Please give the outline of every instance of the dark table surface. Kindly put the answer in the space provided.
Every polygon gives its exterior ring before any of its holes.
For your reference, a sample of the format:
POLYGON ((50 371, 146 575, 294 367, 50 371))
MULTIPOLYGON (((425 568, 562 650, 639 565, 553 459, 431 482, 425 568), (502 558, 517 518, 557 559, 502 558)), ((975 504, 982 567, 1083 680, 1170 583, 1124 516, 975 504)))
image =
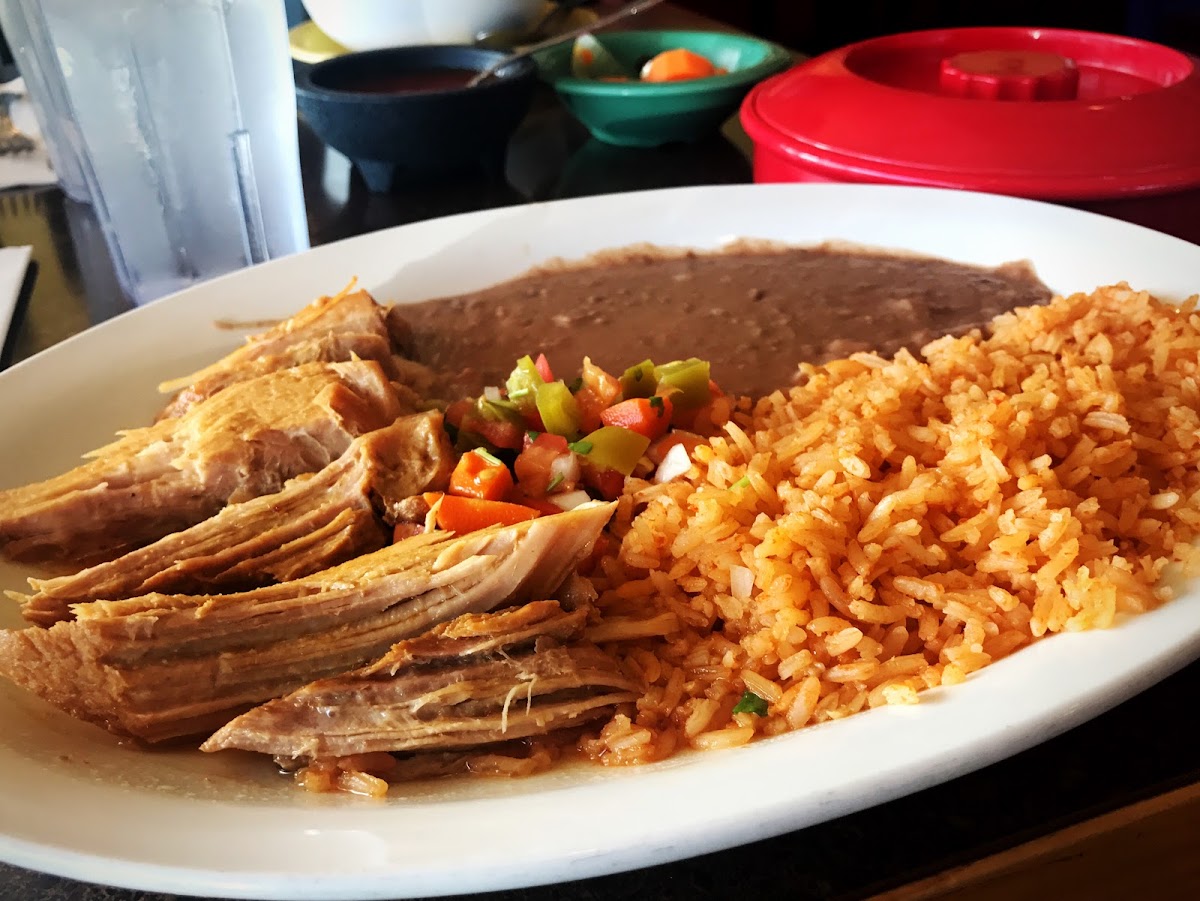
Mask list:
MULTIPOLYGON (((501 892, 481 897, 510 901, 636 897, 671 899, 776 898, 850 899, 868 897, 1095 816, 1200 781, 1200 757, 1186 735, 1200 687, 1200 664, 1193 664, 1112 711, 1021 754, 923 792, 820 825, 747 846, 655 868, 558 886, 501 892)), ((302 124, 301 145, 312 243, 319 244, 368 231, 448 214, 540 200, 677 185, 749 182, 752 174, 744 138, 732 127, 700 144, 648 151, 613 148, 594 142, 546 95, 542 96, 511 145, 505 178, 463 177, 372 196, 344 158, 326 149, 302 124)), ((40 273, 28 304, 20 311, 5 354, 17 361, 126 309, 90 208, 66 200, 57 189, 0 192, 0 245, 31 244, 40 273)), ((171 896, 93 886, 0 864, 0 900, 42 901, 162 901, 171 896)))

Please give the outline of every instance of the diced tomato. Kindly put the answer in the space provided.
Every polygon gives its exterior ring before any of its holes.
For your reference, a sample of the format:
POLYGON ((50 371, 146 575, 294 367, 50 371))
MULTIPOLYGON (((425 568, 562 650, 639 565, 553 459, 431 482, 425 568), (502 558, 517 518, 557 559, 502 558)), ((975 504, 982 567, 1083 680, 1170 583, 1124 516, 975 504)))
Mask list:
POLYGON ((524 411, 524 417, 527 430, 532 430, 540 432, 544 432, 546 428, 541 416, 535 405, 531 405, 528 409, 524 411))
POLYGON ((632 398, 613 405, 602 413, 601 420, 604 425, 624 428, 642 435, 653 440, 666 433, 671 424, 673 412, 673 404, 668 396, 656 396, 649 398, 632 398))
POLYGON ((621 388, 619 379, 592 363, 589 357, 584 357, 581 375, 582 387, 589 389, 609 406, 620 397, 621 388))
POLYGON ((680 409, 675 411, 673 417, 675 426, 680 429, 691 430, 695 428, 698 409, 685 410, 680 409))
POLYGON ((537 518, 540 514, 537 510, 518 504, 461 497, 449 494, 427 493, 423 496, 432 508, 436 506, 435 516, 438 528, 462 534, 496 525, 511 525, 537 518))
POLYGON ((463 416, 459 425, 460 431, 477 435, 493 447, 504 449, 518 449, 522 446, 524 430, 520 424, 505 419, 495 420, 486 418, 473 409, 469 409, 463 416))
POLYGON ((550 383, 555 381, 550 365, 546 357, 543 353, 539 353, 535 361, 535 367, 545 383, 550 383))
POLYGON ((610 405, 597 395, 589 388, 585 386, 575 393, 575 397, 580 413, 581 431, 586 434, 600 427, 602 413, 610 405))
POLYGON ((488 460, 479 452, 471 451, 462 455, 449 480, 449 493, 461 496, 497 501, 506 500, 514 485, 513 478, 506 465, 497 460, 488 460))
POLYGON ((592 489, 606 500, 615 500, 620 496, 624 488, 625 476, 616 470, 601 470, 585 463, 582 468, 582 479, 585 485, 592 489))
POLYGON ((610 551, 614 542, 607 532, 602 532, 595 542, 591 554, 579 565, 578 572, 584 576, 588 576, 594 571, 599 560, 610 551))
POLYGON ((562 509, 544 497, 536 497, 523 494, 519 490, 510 497, 511 502, 527 506, 543 514, 551 515, 562 512, 562 509))
POLYGON ((520 416, 514 411, 510 412, 482 400, 474 401, 456 401, 448 407, 445 416, 446 421, 458 429, 467 448, 473 446, 471 438, 476 437, 496 448, 507 449, 521 449, 524 431, 520 416))
POLYGON ((694 449, 705 441, 702 437, 694 433, 677 429, 653 442, 648 449, 646 454, 656 466, 660 465, 672 447, 682 443, 686 448, 688 453, 691 457, 694 449))
POLYGON ((566 437, 555 434, 546 432, 542 432, 533 440, 532 445, 541 448, 560 454, 566 454, 569 450, 569 443, 566 437))
POLYGON ((445 411, 444 418, 445 422, 455 428, 461 428, 461 424, 466 414, 474 408, 474 403, 469 399, 461 399, 450 404, 445 411))
POLYGON ((711 417, 707 414, 711 413, 712 401, 719 397, 725 396, 715 382, 716 381, 709 380, 710 398, 708 402, 699 407, 687 410, 676 407, 673 419, 673 424, 676 428, 688 430, 697 429, 697 422, 711 422, 711 417))
POLYGON ((565 437, 543 432, 536 437, 522 452, 517 458, 514 464, 514 469, 521 492, 528 497, 542 497, 547 494, 554 476, 554 465, 556 460, 572 453, 565 437))
POLYGON ((712 414, 714 400, 727 396, 720 389, 715 382, 710 381, 710 400, 700 407, 690 410, 682 410, 677 407, 674 419, 674 425, 678 428, 686 429, 705 434, 714 431, 712 414))
POLYGON ((600 414, 621 397, 621 385, 618 379, 592 363, 585 357, 582 372, 582 385, 574 395, 581 414, 581 432, 587 433, 599 428, 602 423, 600 414))

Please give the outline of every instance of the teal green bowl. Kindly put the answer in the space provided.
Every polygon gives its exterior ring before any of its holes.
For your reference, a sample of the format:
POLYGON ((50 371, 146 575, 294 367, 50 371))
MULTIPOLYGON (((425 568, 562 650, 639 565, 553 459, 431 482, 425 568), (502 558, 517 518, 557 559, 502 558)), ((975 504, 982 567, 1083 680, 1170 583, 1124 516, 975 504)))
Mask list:
POLYGON ((541 77, 555 87, 562 102, 598 140, 619 146, 652 147, 675 142, 693 142, 717 130, 733 113, 754 84, 788 67, 793 62, 788 52, 777 45, 747 36, 716 32, 648 30, 596 34, 597 40, 629 71, 637 72, 646 60, 667 49, 683 48, 702 55, 729 74, 672 82, 608 82, 571 76, 571 43, 547 50, 537 56, 541 77))

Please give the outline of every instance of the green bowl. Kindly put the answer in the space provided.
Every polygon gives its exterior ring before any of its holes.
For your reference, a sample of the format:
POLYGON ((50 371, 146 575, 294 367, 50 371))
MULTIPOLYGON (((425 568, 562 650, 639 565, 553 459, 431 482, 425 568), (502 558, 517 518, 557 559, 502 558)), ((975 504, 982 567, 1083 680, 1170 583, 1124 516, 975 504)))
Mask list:
POLYGON ((726 69, 728 74, 675 82, 608 82, 571 76, 571 43, 539 53, 537 60, 542 78, 554 86, 565 106, 601 141, 619 146, 652 147, 674 142, 696 141, 716 130, 737 108, 743 98, 757 82, 788 67, 793 62, 788 52, 777 45, 747 36, 716 32, 649 30, 597 34, 597 40, 627 69, 636 73, 647 59, 667 49, 684 48, 708 58, 715 66, 726 69))

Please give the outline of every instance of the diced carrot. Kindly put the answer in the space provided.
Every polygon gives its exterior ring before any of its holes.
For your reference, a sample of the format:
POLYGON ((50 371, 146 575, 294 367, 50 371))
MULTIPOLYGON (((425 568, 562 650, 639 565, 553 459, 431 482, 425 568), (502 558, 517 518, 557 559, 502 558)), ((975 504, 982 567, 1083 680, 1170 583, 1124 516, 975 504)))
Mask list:
POLYGON ((440 528, 462 534, 482 529, 494 525, 511 525, 536 518, 542 514, 532 508, 518 504, 461 497, 448 494, 442 496, 436 508, 436 522, 440 528))
POLYGON ((449 493, 461 496, 496 501, 506 500, 514 485, 513 478, 506 465, 497 460, 489 460, 477 451, 471 451, 463 454, 449 480, 449 493))
POLYGON ((705 57, 683 48, 678 48, 661 52, 648 62, 642 72, 642 80, 649 82, 662 82, 684 80, 711 76, 717 73, 712 63, 705 57))
POLYGON ((652 440, 666 433, 671 424, 673 411, 673 404, 668 396, 657 396, 650 398, 632 398, 615 404, 604 411, 601 415, 602 424, 628 429, 652 440))

